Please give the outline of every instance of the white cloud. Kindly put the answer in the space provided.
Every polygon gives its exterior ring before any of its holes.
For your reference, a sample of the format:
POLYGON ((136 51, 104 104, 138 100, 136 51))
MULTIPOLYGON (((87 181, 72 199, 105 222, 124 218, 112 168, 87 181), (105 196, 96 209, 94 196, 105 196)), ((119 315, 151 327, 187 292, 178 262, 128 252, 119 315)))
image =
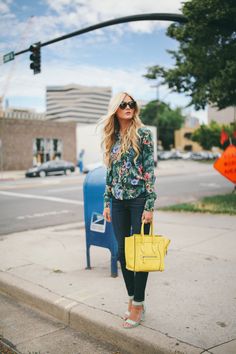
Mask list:
POLYGON ((207 108, 204 110, 195 111, 192 107, 189 111, 191 115, 191 116, 195 117, 199 119, 200 123, 204 123, 207 124, 208 122, 207 112, 207 108))
MULTIPOLYGON (((12 96, 27 97, 43 96, 45 93, 45 87, 52 85, 65 85, 69 83, 73 83, 91 86, 111 86, 116 91, 125 90, 130 91, 141 98, 147 94, 152 92, 146 79, 142 77, 142 71, 132 70, 127 70, 108 68, 100 68, 93 66, 83 65, 63 66, 56 62, 52 62, 45 67, 40 75, 34 76, 32 75, 32 71, 25 67, 25 63, 20 63, 15 74, 10 81, 9 89, 7 95, 12 96)), ((7 70, 5 70, 5 75, 1 78, 0 83, 1 87, 3 87, 4 82, 7 78, 7 70)))
MULTIPOLYGON (((15 73, 9 82, 8 89, 6 95, 12 102, 11 97, 23 98, 28 97, 29 101, 33 98, 41 98, 43 103, 45 96, 46 86, 65 85, 71 83, 79 84, 89 86, 112 86, 113 94, 120 91, 127 91, 137 99, 152 100, 156 98, 156 90, 152 87, 152 83, 143 77, 144 68, 128 70, 122 69, 102 68, 86 65, 68 65, 67 67, 56 62, 51 62, 45 67, 40 75, 33 76, 31 71, 26 67, 24 62, 19 62, 15 73)), ((165 86, 161 86, 159 90, 159 95, 160 99, 165 101, 173 107, 180 106, 185 106, 189 100, 182 95, 174 93, 170 93, 169 89, 165 86)), ((195 112, 192 108, 187 111, 191 111, 192 115, 199 117, 201 121, 206 119, 206 111, 195 112)), ((5 69, 5 74, 0 80, 0 87, 3 87, 9 72, 5 69)), ((42 112, 46 106, 42 103, 42 105, 36 108, 42 112)), ((25 99, 23 106, 26 106, 25 99)))
MULTIPOLYGON (((19 49, 19 42, 27 48, 31 44, 38 41, 44 42, 79 29, 95 24, 112 19, 135 14, 156 13, 180 13, 181 4, 181 0, 167 0, 163 1, 153 0, 133 0, 128 2, 124 0, 108 0, 44 0, 45 6, 45 14, 38 16, 33 16, 23 21, 19 20, 12 11, 10 7, 12 0, 6 0, 0 3, 0 11, 2 10, 3 17, 0 23, 0 32, 3 39, 1 46, 4 51, 19 49)), ((80 40, 84 43, 91 42, 93 37, 96 40, 105 41, 109 40, 114 41, 128 32, 150 33, 157 29, 169 26, 169 22, 151 21, 140 21, 117 26, 111 26, 109 32, 102 29, 91 32, 91 36, 82 36, 80 40)))
MULTIPOLYGON (((150 0, 142 1, 144 0, 135 0, 127 2, 126 0, 107 0, 89 0, 91 1, 83 0, 45 0, 51 10, 55 11, 60 19, 62 25, 69 27, 77 26, 77 28, 82 27, 116 18, 137 14, 154 13, 180 13, 181 4, 181 0, 168 0, 164 1, 150 0)), ((129 23, 123 31, 124 32, 128 30, 135 32, 145 32, 150 33, 153 29, 167 26, 167 23, 157 21, 147 22, 140 21, 142 22, 129 23)), ((111 30, 115 30, 114 26, 111 30)))
POLYGON ((5 15, 6 14, 10 12, 10 4, 13 2, 10 0, 6 0, 1 2, 0 3, 0 13, 5 15))
MULTIPOLYGON (((9 64, 0 67, 0 96, 7 86, 6 96, 22 98, 28 97, 41 99, 45 97, 45 89, 47 85, 64 85, 70 83, 74 83, 91 86, 111 86, 114 93, 125 89, 139 99, 151 100, 156 97, 154 89, 150 87, 152 83, 141 76, 146 72, 146 67, 136 67, 131 70, 119 69, 114 69, 110 67, 102 68, 86 65, 63 65, 63 57, 69 58, 73 47, 92 45, 93 41, 118 41, 120 37, 129 31, 133 32, 150 33, 157 29, 167 26, 170 22, 143 21, 110 27, 111 31, 98 30, 93 32, 91 36, 81 37, 80 41, 64 41, 49 47, 50 53, 55 54, 61 60, 47 62, 40 75, 33 76, 28 64, 23 56, 17 57, 15 74, 8 74, 11 70, 9 64)), ((0 3, 0 12, 4 13, 4 20, 0 24, 0 32, 2 36, 8 38, 7 42, 1 42, 0 50, 7 51, 26 48, 31 44, 40 40, 43 42, 81 28, 104 21, 124 16, 147 13, 180 13, 181 0, 133 0, 128 2, 124 0, 100 0, 44 0, 48 7, 43 15, 30 18, 25 22, 19 20, 14 13, 10 12, 11 0, 0 3)), ((188 100, 182 95, 168 93, 167 87, 160 87, 160 99, 166 99, 173 106, 186 105, 188 100)), ((38 109, 42 110, 46 107, 42 106, 38 109)), ((25 99, 23 106, 27 106, 25 99)), ((199 111, 197 114, 203 116, 199 111)))

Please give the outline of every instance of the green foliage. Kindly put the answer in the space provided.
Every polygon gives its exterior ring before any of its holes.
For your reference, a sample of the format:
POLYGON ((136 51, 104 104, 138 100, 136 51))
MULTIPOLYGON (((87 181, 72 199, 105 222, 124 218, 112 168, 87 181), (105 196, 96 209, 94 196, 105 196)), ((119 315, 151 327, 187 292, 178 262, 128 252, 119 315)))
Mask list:
POLYGON ((157 127, 158 131, 158 140, 161 140, 163 146, 166 151, 174 144, 174 131, 181 128, 185 120, 185 119, 181 112, 180 108, 173 109, 167 104, 163 102, 157 101, 156 100, 148 103, 141 111, 141 118, 144 124, 152 125, 157 127))
POLYGON ((211 150, 213 146, 222 148, 226 148, 229 144, 229 141, 225 142, 226 143, 222 146, 220 142, 220 138, 222 129, 231 137, 233 143, 234 143, 233 132, 233 126, 220 125, 214 121, 211 121, 210 125, 206 125, 204 124, 199 127, 192 135, 191 140, 197 142, 201 145, 203 149, 207 150, 211 150))
POLYGON ((171 24, 166 32, 171 38, 176 39, 179 43, 178 51, 168 51, 175 61, 175 66, 169 70, 159 66, 150 67, 144 76, 150 79, 155 79, 159 77, 163 77, 164 81, 173 91, 186 94, 191 98, 190 105, 194 105, 196 109, 204 109, 208 103, 215 104, 221 109, 236 105, 236 14, 236 4, 235 0, 192 0, 184 3, 182 10, 187 22, 182 24, 178 23, 171 24))

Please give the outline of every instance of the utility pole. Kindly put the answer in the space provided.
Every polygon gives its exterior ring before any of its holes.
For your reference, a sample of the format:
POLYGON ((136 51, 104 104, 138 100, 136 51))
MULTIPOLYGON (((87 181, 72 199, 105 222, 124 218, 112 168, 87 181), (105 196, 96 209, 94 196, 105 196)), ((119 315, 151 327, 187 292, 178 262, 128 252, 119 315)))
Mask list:
POLYGON ((158 145, 159 133, 159 112, 158 112, 160 104, 159 92, 159 88, 162 84, 162 82, 158 82, 154 85, 152 85, 149 87, 156 88, 156 92, 157 108, 156 118, 157 124, 157 143, 158 145))

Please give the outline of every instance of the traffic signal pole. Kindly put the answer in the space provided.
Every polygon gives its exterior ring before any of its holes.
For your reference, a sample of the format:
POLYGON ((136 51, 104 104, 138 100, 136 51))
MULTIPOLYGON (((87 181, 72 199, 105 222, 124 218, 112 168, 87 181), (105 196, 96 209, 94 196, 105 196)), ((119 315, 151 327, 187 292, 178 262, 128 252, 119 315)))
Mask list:
MULTIPOLYGON (((48 41, 40 44, 40 48, 60 41, 76 36, 96 30, 102 28, 118 24, 130 22, 145 21, 167 21, 183 23, 187 23, 187 18, 180 14, 160 13, 152 13, 148 14, 134 15, 111 20, 96 24, 74 32, 64 35, 48 41)), ((13 60, 15 56, 20 55, 29 51, 31 51, 30 47, 24 50, 15 53, 11 52, 5 55, 5 57, 11 53, 13 53, 11 59, 3 62, 5 63, 8 61, 13 60)))

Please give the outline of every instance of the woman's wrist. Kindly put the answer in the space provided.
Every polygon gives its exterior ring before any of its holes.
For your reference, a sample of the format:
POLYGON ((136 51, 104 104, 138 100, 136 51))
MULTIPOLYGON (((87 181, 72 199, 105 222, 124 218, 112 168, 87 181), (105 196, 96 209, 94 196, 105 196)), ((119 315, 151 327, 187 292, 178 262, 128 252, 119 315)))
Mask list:
POLYGON ((104 204, 104 210, 106 208, 110 208, 110 201, 105 201, 104 204))

